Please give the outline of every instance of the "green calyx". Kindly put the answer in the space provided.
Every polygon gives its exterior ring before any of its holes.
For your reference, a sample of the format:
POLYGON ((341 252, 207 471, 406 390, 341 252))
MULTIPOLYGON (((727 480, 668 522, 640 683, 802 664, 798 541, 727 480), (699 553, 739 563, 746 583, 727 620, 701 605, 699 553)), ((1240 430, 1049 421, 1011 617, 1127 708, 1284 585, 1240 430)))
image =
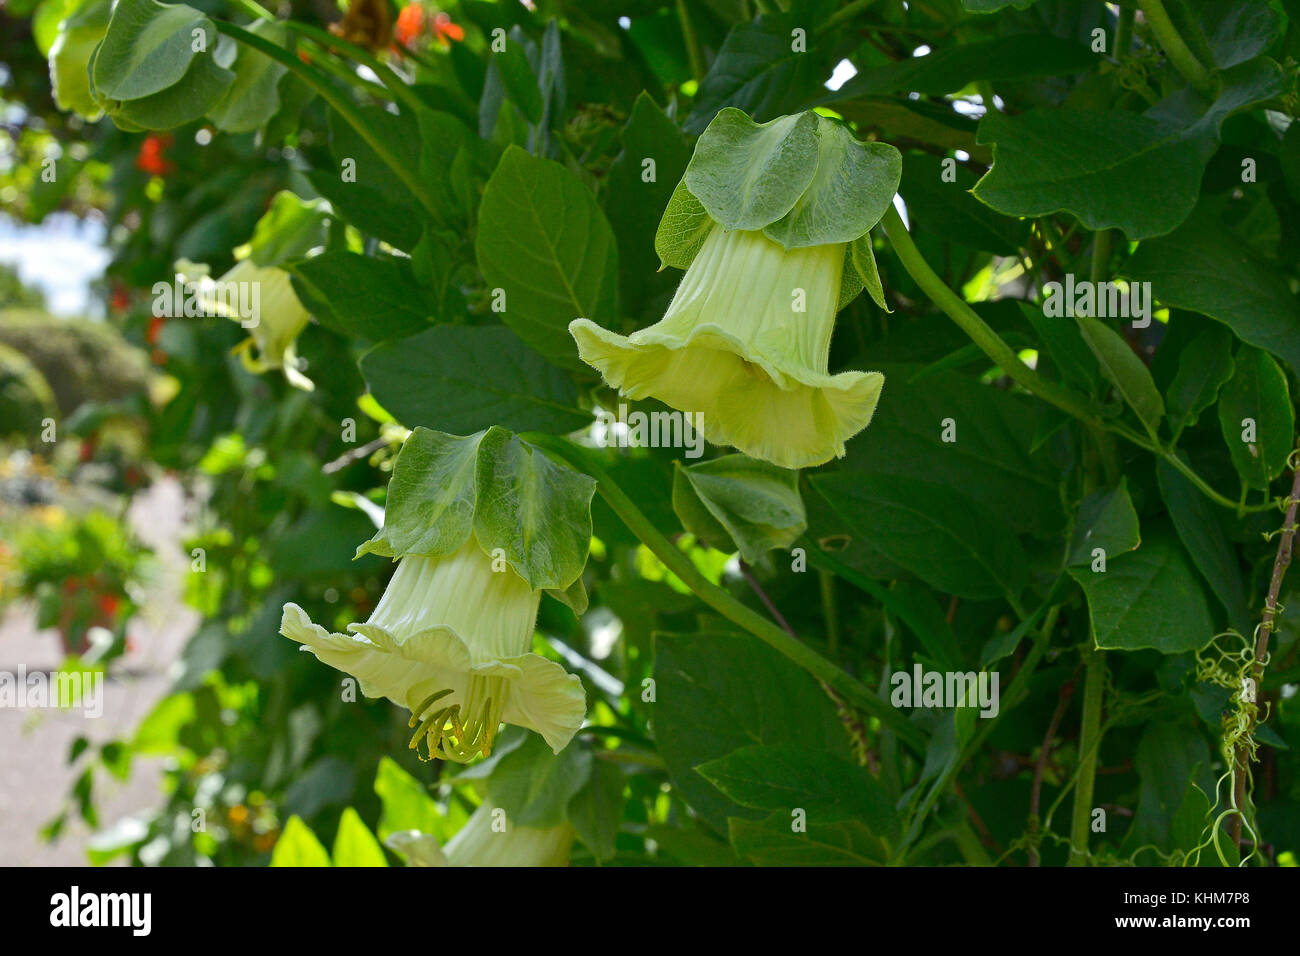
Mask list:
POLYGON ((837 243, 851 244, 851 254, 846 256, 841 308, 865 287, 880 306, 885 307, 871 247, 870 232, 890 206, 901 178, 901 155, 892 145, 858 141, 846 127, 811 110, 758 124, 738 108, 722 109, 699 138, 694 154, 665 211, 656 234, 656 250, 663 265, 687 269, 715 223, 728 230, 759 231, 788 250, 837 243))
POLYGON ((485 553, 499 557, 535 590, 546 590, 575 609, 586 605, 581 579, 591 540, 590 507, 596 484, 590 478, 554 462, 529 443, 503 428, 495 426, 470 436, 454 436, 421 427, 415 429, 400 451, 389 486, 383 527, 357 550, 357 557, 370 552, 397 559, 407 555, 442 556, 458 550, 472 533, 485 553))

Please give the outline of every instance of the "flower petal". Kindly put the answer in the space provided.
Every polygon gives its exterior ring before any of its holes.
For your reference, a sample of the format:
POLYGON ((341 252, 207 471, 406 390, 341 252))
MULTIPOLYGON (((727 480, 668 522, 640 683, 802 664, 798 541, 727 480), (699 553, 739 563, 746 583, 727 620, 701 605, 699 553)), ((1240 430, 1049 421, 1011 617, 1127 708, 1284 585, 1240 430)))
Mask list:
POLYGON ((707 439, 786 468, 807 468, 844 455, 846 441, 866 427, 872 419, 885 378, 879 372, 851 372, 829 375, 803 368, 779 367, 769 360, 750 353, 737 340, 715 325, 703 324, 684 337, 647 329, 628 338, 607 330, 586 319, 577 319, 569 325, 583 361, 598 369, 609 384, 635 400, 651 396, 678 410, 701 413, 700 427, 707 439))
POLYGON ((503 715, 504 722, 532 730, 540 734, 556 754, 563 749, 581 727, 586 715, 585 693, 579 678, 566 672, 563 667, 538 655, 530 653, 502 661, 517 667, 521 672, 514 682, 503 715))
POLYGON ((297 604, 287 603, 284 608, 280 633, 298 643, 324 663, 357 678, 362 692, 367 697, 384 697, 411 710, 434 691, 451 687, 455 693, 443 704, 448 706, 463 697, 470 667, 469 653, 461 639, 452 631, 442 628, 425 630, 401 643, 381 628, 363 624, 351 625, 356 634, 331 633, 313 622, 297 604))

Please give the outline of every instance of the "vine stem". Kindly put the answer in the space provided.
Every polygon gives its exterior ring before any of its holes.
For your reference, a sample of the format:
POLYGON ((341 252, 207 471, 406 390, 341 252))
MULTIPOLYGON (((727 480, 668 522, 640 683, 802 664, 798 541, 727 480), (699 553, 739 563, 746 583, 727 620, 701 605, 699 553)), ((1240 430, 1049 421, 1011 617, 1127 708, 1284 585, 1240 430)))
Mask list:
POLYGON ((896 208, 891 203, 882 220, 884 230, 905 269, 922 290, 937 305, 1010 377, 1029 391, 1071 415, 1087 422, 1098 421, 1094 411, 1083 398, 1043 378, 1025 364, 1004 340, 934 272, 916 247, 896 208))
POLYGON ((697 83, 702 83, 707 73, 703 52, 690 13, 684 0, 676 0, 676 12, 685 45, 687 50, 692 76, 697 83))
POLYGON ((1147 22, 1169 61, 1184 79, 1200 93, 1212 98, 1216 92, 1214 78, 1183 40, 1167 11, 1162 0, 1139 0, 1139 5, 1147 22))
MULTIPOLYGON (((1298 514, 1300 510, 1300 445, 1290 456, 1294 469, 1292 486, 1276 553, 1261 622, 1257 632, 1252 676, 1256 697, 1261 696, 1260 692, 1271 635, 1277 628, 1277 618, 1281 609, 1278 603, 1282 583, 1293 558, 1298 514)), ((1240 847, 1243 815, 1245 813, 1247 773, 1250 756, 1247 742, 1256 722, 1252 719, 1245 738, 1237 744, 1235 754, 1234 803, 1238 810, 1230 822, 1230 835, 1234 843, 1240 847)))
POLYGON ((600 495, 635 536, 670 570, 706 604, 786 657, 892 731, 919 754, 925 751, 925 735, 919 728, 858 680, 766 618, 706 579, 694 565, 641 511, 593 458, 568 440, 544 433, 529 433, 520 437, 562 459, 573 467, 595 479, 600 495))
MULTIPOLYGON (((1041 790, 1044 776, 1050 758, 1053 742, 1059 725, 1067 709, 1075 689, 1074 679, 1072 678, 1063 684, 1059 692, 1057 706, 1046 729, 1032 778, 1030 804, 1029 827, 1030 833, 1037 839, 1040 818, 1041 790)), ((1029 867, 1037 867, 1041 863, 1037 842, 1032 842, 1029 848, 1029 867)))
POLYGON ((1087 866, 1088 856, 1087 848, 1091 823, 1092 807, 1101 731, 1101 712, 1106 679, 1106 667, 1104 653, 1094 647, 1086 651, 1082 724, 1079 743, 1080 763, 1077 779, 1072 815, 1070 847, 1068 866, 1087 866))
POLYGON ((408 169, 391 147, 370 125, 360 110, 335 88, 323 74, 305 64, 283 47, 229 22, 215 20, 218 31, 280 63, 304 81, 353 127, 372 150, 386 163, 411 191, 432 216, 437 217, 440 213, 436 203, 426 191, 415 171, 408 169))

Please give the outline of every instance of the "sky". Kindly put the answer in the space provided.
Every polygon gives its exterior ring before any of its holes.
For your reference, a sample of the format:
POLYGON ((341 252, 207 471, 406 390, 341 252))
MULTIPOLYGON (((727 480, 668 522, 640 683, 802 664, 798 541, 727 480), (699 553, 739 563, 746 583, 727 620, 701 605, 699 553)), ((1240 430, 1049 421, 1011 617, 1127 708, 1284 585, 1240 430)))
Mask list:
POLYGON ((101 277, 111 255, 103 246, 105 228, 95 220, 79 220, 70 214, 54 213, 37 227, 0 216, 0 262, 15 266, 24 282, 41 289, 45 294, 50 312, 62 316, 96 316, 101 312, 100 304, 90 298, 90 283, 101 277))

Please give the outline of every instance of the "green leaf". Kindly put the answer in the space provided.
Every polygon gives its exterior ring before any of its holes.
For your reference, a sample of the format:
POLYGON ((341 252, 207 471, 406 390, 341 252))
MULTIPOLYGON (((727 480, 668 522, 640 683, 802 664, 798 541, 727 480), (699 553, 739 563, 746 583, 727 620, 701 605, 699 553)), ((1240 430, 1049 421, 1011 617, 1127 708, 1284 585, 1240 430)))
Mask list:
POLYGON ((90 120, 97 119, 102 112, 92 95, 87 67, 96 48, 106 32, 111 14, 112 4, 107 0, 87 0, 83 4, 70 1, 65 5, 61 0, 49 0, 42 4, 32 21, 33 32, 42 53, 48 57, 52 90, 56 104, 61 109, 74 111, 90 120))
POLYGON ((394 831, 415 830, 436 835, 442 834, 444 817, 424 785, 385 754, 380 759, 373 788, 381 803, 381 815, 378 827, 378 837, 385 841, 394 831))
MULTIPOLYGON (((423 233, 422 207, 419 201, 353 127, 333 110, 326 111, 330 134, 330 151, 336 165, 331 169, 321 169, 308 174, 309 181, 331 204, 347 222, 366 234, 375 236, 406 252, 415 248, 423 233)), ((412 169, 419 168, 421 153, 420 122, 409 111, 396 115, 378 106, 360 107, 362 117, 396 153, 403 164, 412 169)))
POLYGON ((777 467, 741 454, 733 454, 688 466, 676 465, 673 486, 673 506, 685 529, 720 550, 730 550, 730 542, 734 541, 745 561, 754 563, 770 550, 787 548, 807 529, 806 515, 798 489, 798 472, 777 467))
POLYGON ((1242 340, 1272 353, 1300 373, 1300 306, 1285 277, 1230 231, 1209 209, 1198 209, 1185 224, 1167 236, 1143 242, 1126 265, 1127 274, 1133 281, 1150 281, 1154 297, 1164 305, 1199 312, 1227 326, 1242 340))
POLYGON ((616 851, 616 841, 623 815, 624 805, 623 794, 624 782, 622 770, 614 762, 593 758, 590 778, 570 801, 567 810, 568 821, 576 830, 579 838, 599 862, 613 858, 616 851))
POLYGON ((1050 35, 1016 34, 1008 36, 957 44, 919 56, 910 57, 855 75, 822 102, 831 103, 844 99, 883 94, 912 92, 937 96, 958 92, 975 81, 1005 82, 1037 76, 1059 76, 1085 71, 1095 67, 1100 57, 1081 43, 1050 35))
POLYGON ((1166 851, 1178 848, 1191 850, 1191 846, 1177 847, 1171 843, 1175 818, 1184 801, 1189 786, 1194 785, 1206 792, 1213 792, 1214 782, 1208 771, 1212 755, 1201 733, 1193 727, 1168 721, 1157 721, 1144 728, 1134 756, 1134 764, 1140 783, 1136 812, 1124 845, 1130 852, 1145 844, 1152 844, 1166 851))
POLYGON ((1091 392, 1101 378, 1101 372, 1096 358, 1082 336, 1077 323, 1045 315, 1040 307, 1029 303, 1019 303, 1022 314, 1033 327, 1046 351, 1046 356, 1060 371, 1064 377, 1091 392))
POLYGON ((472 530, 477 497, 476 470, 479 447, 486 432, 460 437, 417 427, 407 439, 397 457, 389 485, 383 528, 370 540, 358 547, 356 554, 375 553, 394 558, 407 554, 442 555, 453 553, 465 542, 472 530))
POLYGON ((1229 538, 1223 509, 1212 503, 1180 472, 1166 460, 1160 459, 1155 466, 1160 492, 1180 538, 1188 553, 1204 578, 1225 608, 1230 624, 1243 634, 1249 632, 1248 599, 1236 550, 1229 538))
POLYGON ((992 150, 987 146, 979 145, 976 140, 978 125, 976 121, 955 111, 946 102, 943 106, 923 100, 913 100, 903 96, 890 97, 864 97, 836 102, 834 107, 837 112, 865 131, 873 130, 892 139, 913 141, 935 147, 942 151, 963 150, 975 161, 986 166, 992 163, 992 150))
POLYGON ((1141 115, 1123 111, 1095 111, 1060 108, 1030 110, 1014 117, 990 110, 980 122, 979 143, 994 143, 994 165, 975 188, 975 196, 1005 214, 1030 217, 1065 211, 1074 214, 1088 229, 1120 228, 1131 240, 1166 234, 1186 219, 1195 204, 1206 163, 1217 147, 1220 127, 1229 114, 1281 93, 1284 84, 1278 66, 1270 61, 1258 60, 1223 74, 1224 87, 1218 99, 1208 106, 1182 90, 1141 115))
POLYGON ((562 367, 584 368, 577 356, 576 345, 566 329, 572 320, 582 316, 607 326, 613 321, 616 301, 617 253, 613 233, 590 191, 574 175, 555 162, 533 157, 513 145, 504 153, 485 190, 480 208, 476 249, 479 266, 489 287, 505 290, 505 307, 501 318, 525 342, 562 367))
POLYGON ((360 366, 369 388, 383 407, 407 426, 436 426, 456 435, 476 432, 497 424, 518 431, 572 432, 591 423, 591 415, 577 408, 577 389, 568 375, 547 363, 504 326, 469 327, 440 325, 408 338, 379 345, 361 358, 360 366))
POLYGON ((386 867, 388 863, 381 845, 362 820, 356 810, 349 806, 342 813, 335 839, 332 856, 335 866, 346 867, 386 867))
POLYGON ((276 867, 327 867, 331 865, 329 855, 315 835, 299 816, 294 815, 289 819, 274 846, 269 866, 276 867))
POLYGON ((737 24, 728 33, 695 97, 694 108, 686 122, 686 130, 697 134, 706 128, 720 109, 730 107, 741 109, 760 121, 797 111, 814 95, 821 91, 823 83, 830 75, 834 52, 829 46, 813 42, 807 52, 795 52, 792 41, 792 30, 798 27, 810 32, 815 23, 803 22, 795 15, 765 15, 754 22, 737 24))
POLYGON ((1102 548, 1107 562, 1118 555, 1137 549, 1142 544, 1138 518, 1127 489, 1127 480, 1123 478, 1114 489, 1092 493, 1080 503, 1067 563, 1071 566, 1090 566, 1094 559, 1093 549, 1102 548))
POLYGON ((861 766, 828 754, 811 751, 798 745, 785 744, 767 746, 759 745, 743 747, 723 757, 706 762, 695 769, 729 797, 744 806, 765 811, 784 811, 787 816, 795 809, 805 810, 809 820, 825 823, 855 817, 877 836, 889 836, 897 833, 898 818, 893 805, 882 785, 861 766))
POLYGON ((849 535, 862 538, 883 555, 941 592, 976 600, 1005 596, 1015 602, 1028 579, 1025 552, 1009 530, 972 500, 954 488, 914 478, 841 472, 811 476, 810 484, 831 505, 849 535))
POLYGON ((1199 650, 1215 637, 1215 628, 1206 598, 1196 575, 1177 541, 1167 535, 1149 534, 1137 550, 1108 561, 1105 572, 1094 572, 1087 568, 1069 568, 1070 573, 1081 585, 1086 595, 1097 648, 1131 651, 1150 647, 1167 655, 1199 650))
POLYGON ((754 637, 704 633, 684 635, 657 634, 655 640, 655 701, 653 713, 655 737, 674 786, 703 820, 720 833, 727 831, 727 817, 760 818, 763 814, 734 803, 696 771, 696 767, 752 744, 778 745, 793 742, 809 750, 849 759, 848 741, 835 709, 815 680, 754 637))
POLYGON ((587 783, 592 771, 592 757, 590 751, 580 746, 568 746, 555 755, 538 735, 529 735, 529 739, 503 757, 488 778, 487 799, 492 806, 504 809, 510 825, 538 828, 557 826, 566 822, 568 805, 587 783))
POLYGON ((343 250, 331 250, 297 263, 291 267, 295 291, 322 324, 349 337, 378 341, 406 336, 430 324, 424 291, 413 279, 409 260, 388 256, 368 256, 343 250))
POLYGON ((542 119, 543 109, 542 94, 523 47, 513 40, 507 39, 504 50, 492 53, 492 63, 496 66, 508 97, 520 110, 530 123, 537 124, 542 119))
POLYGON ((938 473, 954 476, 952 482, 1013 531, 1041 536, 1058 536, 1063 527, 1057 471, 1048 454, 1030 449, 1047 413, 1041 404, 950 371, 913 382, 919 366, 883 364, 877 366, 888 379, 871 426, 850 443, 845 465, 855 472, 890 475, 933 481, 938 473), (953 419, 956 441, 945 441, 945 420, 953 419))
POLYGON ((495 426, 486 433, 478 451, 477 481, 480 492, 473 523, 478 540, 485 549, 503 548, 507 563, 535 589, 567 590, 580 576, 586 562, 591 536, 590 507, 596 484, 591 478, 551 461, 542 452, 505 430, 495 426))
POLYGON ((790 812, 776 812, 762 822, 732 818, 729 822, 729 835, 738 854, 760 866, 878 866, 886 863, 886 852, 880 841, 861 822, 850 820, 828 822, 808 821, 806 832, 795 832, 790 812))
POLYGON ((1129 346, 1121 335, 1097 319, 1079 316, 1077 320, 1081 334, 1095 355, 1103 372, 1127 403, 1137 414, 1150 434, 1155 434, 1164 415, 1164 404, 1148 368, 1129 346))
POLYGON ((328 204, 319 199, 303 200, 289 190, 281 190, 275 194, 268 209, 257 222, 252 238, 248 243, 250 259, 260 267, 283 267, 291 260, 304 257, 311 251, 325 244, 331 215, 328 204))
POLYGON ((966 10, 974 13, 983 14, 994 13, 1009 7, 1019 10, 1024 10, 1031 6, 1037 0, 962 0, 963 5, 966 10))
MULTIPOLYGON (((288 69, 264 54, 240 44, 233 66, 234 80, 224 98, 206 114, 219 130, 231 133, 251 132, 262 128, 280 109, 279 82, 288 69)), ((280 23, 257 19, 247 30, 281 46, 285 46, 287 31, 280 23)))
POLYGON ((118 0, 92 71, 93 83, 100 97, 115 100, 138 100, 161 92, 180 83, 190 69, 193 58, 210 59, 217 43, 217 32, 213 23, 199 11, 183 4, 169 5, 149 0, 118 0), (195 31, 201 31, 206 49, 201 54, 194 51, 195 31))
POLYGON ((1263 53, 1283 32, 1288 18, 1271 3, 1244 3, 1239 0, 1185 0, 1189 10, 1199 22, 1205 34, 1205 39, 1216 66, 1227 69, 1263 53))
POLYGON ((1244 486, 1266 489, 1270 481, 1284 470, 1292 447, 1295 424, 1295 414, 1285 373, 1268 354, 1244 344, 1236 353, 1234 374, 1220 393, 1218 412, 1221 429, 1233 462, 1244 486))
MULTIPOLYGON (((234 79, 234 74, 219 65, 213 54, 197 55, 179 82, 159 92, 136 99, 116 101, 99 96, 100 104, 118 127, 126 131, 159 130, 172 129, 198 119, 222 99, 234 79)), ((102 45, 95 61, 103 50, 102 45)))
POLYGON ((952 181, 945 181, 946 160, 925 153, 909 152, 903 156, 902 179, 899 187, 906 205, 910 225, 932 235, 942 236, 957 244, 1002 255, 1015 255, 1018 248, 1028 240, 1028 222, 1001 215, 969 195, 977 178, 965 166, 958 164, 952 167, 952 181))
POLYGON ((624 302, 635 310, 653 298, 671 291, 679 277, 667 272, 660 272, 653 239, 662 215, 693 153, 688 139, 647 93, 643 92, 637 98, 622 134, 622 150, 610 168, 605 196, 605 211, 618 242, 619 282, 624 302), (653 169, 646 166, 647 161, 653 161, 653 169))
POLYGON ((1222 387, 1233 376, 1232 337, 1226 328, 1216 326, 1202 331, 1180 351, 1177 373, 1166 391, 1166 406, 1175 436, 1196 422, 1202 412, 1215 402, 1222 387))
POLYGON ((713 220, 728 229, 758 230, 788 248, 853 242, 878 222, 891 203, 901 176, 901 155, 888 144, 858 142, 845 127, 815 113, 806 112, 757 125, 739 109, 727 108, 718 113, 698 142, 683 181, 713 220))
POLYGON ((590 507, 595 481, 553 461, 506 429, 497 426, 464 438, 417 427, 407 439, 395 463, 389 486, 383 529, 357 549, 357 555, 376 553, 395 558, 408 554, 447 555, 463 545, 472 529, 480 547, 489 553, 500 547, 507 562, 533 589, 567 590, 582 573, 591 540, 590 507))

